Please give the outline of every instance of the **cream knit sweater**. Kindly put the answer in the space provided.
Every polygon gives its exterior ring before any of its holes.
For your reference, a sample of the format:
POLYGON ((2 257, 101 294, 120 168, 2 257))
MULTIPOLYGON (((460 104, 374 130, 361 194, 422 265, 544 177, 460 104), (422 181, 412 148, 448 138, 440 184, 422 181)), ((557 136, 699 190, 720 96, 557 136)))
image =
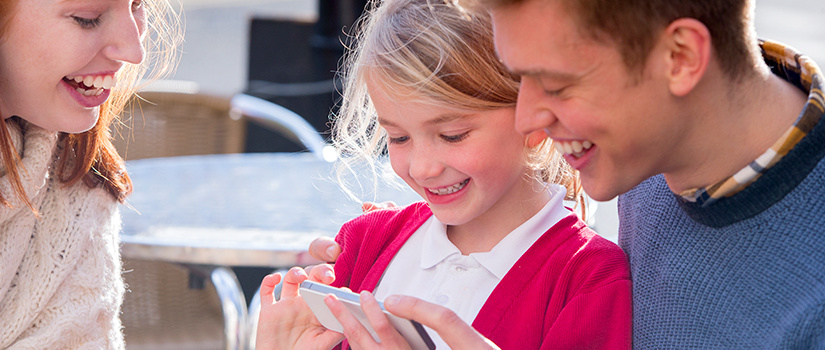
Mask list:
MULTIPOLYGON (((39 220, 29 208, 18 201, 12 201, 13 207, 0 206, 0 349, 122 349, 124 345, 119 316, 119 310, 124 291, 118 247, 119 241, 120 218, 116 201, 102 188, 91 189, 81 182, 68 187, 56 180, 53 169, 60 147, 57 143, 57 135, 23 121, 18 124, 8 120, 7 124, 17 149, 21 154, 24 171, 20 171, 25 190, 40 215, 39 220)), ((12 199, 13 193, 5 169, 0 169, 0 191, 8 199, 12 199)))

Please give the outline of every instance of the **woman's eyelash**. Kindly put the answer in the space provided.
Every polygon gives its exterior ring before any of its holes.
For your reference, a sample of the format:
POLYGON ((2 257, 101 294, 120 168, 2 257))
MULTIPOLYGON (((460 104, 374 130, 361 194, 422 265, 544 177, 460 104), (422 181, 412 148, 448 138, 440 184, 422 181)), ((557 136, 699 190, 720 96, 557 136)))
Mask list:
POLYGON ((101 19, 99 16, 95 18, 91 19, 82 17, 74 16, 72 16, 76 23, 80 25, 82 28, 87 29, 91 29, 96 27, 101 23, 101 19))

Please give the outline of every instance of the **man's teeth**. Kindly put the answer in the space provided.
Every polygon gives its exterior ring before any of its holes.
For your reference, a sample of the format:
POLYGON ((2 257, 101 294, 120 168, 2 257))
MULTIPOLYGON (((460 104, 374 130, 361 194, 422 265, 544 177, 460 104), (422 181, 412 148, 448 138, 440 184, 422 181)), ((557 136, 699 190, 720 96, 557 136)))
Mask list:
POLYGON ((459 183, 447 187, 436 189, 428 189, 428 191, 434 194, 441 195, 445 195, 449 194, 454 193, 462 189, 469 182, 469 178, 459 183))
POLYGON ((586 140, 584 141, 569 141, 571 142, 563 141, 554 141, 555 146, 558 151, 563 154, 568 155, 572 155, 576 157, 582 156, 585 152, 585 151, 590 149, 593 145, 592 141, 586 140))

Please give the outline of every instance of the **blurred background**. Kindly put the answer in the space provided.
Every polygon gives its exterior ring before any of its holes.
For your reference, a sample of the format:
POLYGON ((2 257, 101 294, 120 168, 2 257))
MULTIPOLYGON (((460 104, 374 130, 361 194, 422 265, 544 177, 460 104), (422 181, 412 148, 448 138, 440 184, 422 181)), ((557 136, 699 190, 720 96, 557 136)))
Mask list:
MULTIPOLYGON (((365 4, 364 0, 181 0, 179 5, 182 10, 186 29, 180 64, 172 79, 196 83, 194 87, 205 93, 229 96, 243 92, 275 102, 298 113, 323 134, 327 131, 328 114, 336 101, 334 74, 341 52, 340 41, 365 4)), ((821 30, 825 20, 825 0, 756 0, 756 29, 761 38, 776 40, 792 46, 825 65, 825 31, 821 30)), ((264 130, 249 128, 246 151, 266 151, 276 148, 282 150, 297 147, 264 130)), ((603 235, 615 241, 617 229, 615 201, 598 203, 596 229, 603 235)))

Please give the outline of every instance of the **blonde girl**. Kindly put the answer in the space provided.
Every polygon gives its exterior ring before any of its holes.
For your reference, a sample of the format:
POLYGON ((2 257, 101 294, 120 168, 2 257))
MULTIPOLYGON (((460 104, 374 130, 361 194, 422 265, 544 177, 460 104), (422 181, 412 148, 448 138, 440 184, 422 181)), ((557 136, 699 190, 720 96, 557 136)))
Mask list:
MULTIPOLYGON (((325 300, 344 326, 347 341, 356 348, 393 348, 405 345, 392 328, 380 327, 387 319, 375 312, 373 294, 380 299, 400 294, 443 307, 502 348, 524 349, 561 348, 572 345, 600 348, 630 348, 630 283, 626 260, 618 246, 594 234, 563 202, 582 199, 576 176, 549 143, 532 144, 514 129, 519 80, 496 59, 489 16, 479 13, 467 13, 448 3, 430 0, 393 0, 371 3, 373 10, 366 16, 346 66, 344 100, 335 122, 333 136, 347 170, 356 168, 351 164, 364 161, 374 166, 384 153, 388 154, 393 171, 425 200, 405 207, 372 211, 345 224, 335 239, 343 249, 334 266, 334 286, 347 287, 362 294, 365 311, 372 314, 381 342, 377 344, 332 295, 325 300)), ((279 303, 273 303, 271 296, 264 297, 257 344, 295 341, 302 349, 308 338, 317 343, 337 340, 318 327, 317 320, 289 326, 290 334, 314 334, 318 337, 289 337, 284 320, 300 320, 301 308, 287 307, 297 297, 296 284, 308 277, 298 268, 287 274, 279 303)), ((450 347, 451 337, 429 332, 439 349, 450 347)), ((263 280, 262 295, 269 294, 280 277, 272 276, 263 280)))

